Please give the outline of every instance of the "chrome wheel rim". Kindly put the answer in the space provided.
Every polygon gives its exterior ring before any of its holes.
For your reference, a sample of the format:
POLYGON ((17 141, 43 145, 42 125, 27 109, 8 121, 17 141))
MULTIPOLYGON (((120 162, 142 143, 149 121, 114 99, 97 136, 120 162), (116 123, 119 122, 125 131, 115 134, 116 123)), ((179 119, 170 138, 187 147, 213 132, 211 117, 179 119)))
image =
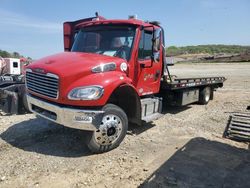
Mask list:
POLYGON ((122 123, 121 119, 117 115, 109 114, 107 115, 105 115, 102 119, 101 124, 99 128, 95 133, 95 138, 98 144, 103 145, 110 145, 114 143, 118 139, 121 134, 122 130, 122 123))
POLYGON ((208 88, 206 88, 205 93, 205 101, 208 102, 210 98, 210 89, 208 88))

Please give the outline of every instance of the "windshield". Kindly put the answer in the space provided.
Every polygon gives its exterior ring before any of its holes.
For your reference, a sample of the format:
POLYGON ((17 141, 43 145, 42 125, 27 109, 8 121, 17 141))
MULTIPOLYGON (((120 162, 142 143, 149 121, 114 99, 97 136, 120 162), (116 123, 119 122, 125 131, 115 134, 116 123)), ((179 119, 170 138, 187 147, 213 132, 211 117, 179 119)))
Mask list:
POLYGON ((83 28, 76 33, 74 42, 71 51, 74 52, 81 52, 101 54, 110 56, 119 57, 124 59, 128 61, 130 57, 132 47, 135 33, 135 29, 134 27, 124 26, 93 26, 91 27, 83 28))

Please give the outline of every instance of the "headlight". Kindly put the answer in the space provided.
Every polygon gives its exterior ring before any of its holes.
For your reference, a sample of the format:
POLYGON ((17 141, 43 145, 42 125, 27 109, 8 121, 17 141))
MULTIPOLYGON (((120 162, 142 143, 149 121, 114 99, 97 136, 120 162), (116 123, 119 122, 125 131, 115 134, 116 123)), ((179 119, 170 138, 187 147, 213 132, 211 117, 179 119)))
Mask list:
POLYGON ((104 89, 100 86, 88 86, 84 87, 81 87, 75 88, 69 92, 68 97, 68 99, 73 100, 94 100, 98 99, 103 95, 104 89))

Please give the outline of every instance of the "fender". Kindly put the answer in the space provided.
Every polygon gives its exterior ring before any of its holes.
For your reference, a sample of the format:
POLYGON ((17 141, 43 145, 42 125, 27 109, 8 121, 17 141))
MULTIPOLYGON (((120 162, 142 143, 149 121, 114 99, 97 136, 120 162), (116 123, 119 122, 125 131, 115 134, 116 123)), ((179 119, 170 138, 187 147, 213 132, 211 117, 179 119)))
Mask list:
POLYGON ((60 103, 68 105, 81 106, 104 106, 107 102, 114 91, 121 86, 123 86, 128 85, 134 89, 137 94, 138 96, 138 94, 133 85, 132 84, 132 80, 126 76, 127 75, 123 72, 117 71, 113 71, 109 72, 99 73, 89 75, 77 80, 74 82, 68 85, 69 84, 65 84, 61 87, 64 87, 63 91, 62 91, 60 99, 57 101, 60 103), (96 100, 69 100, 67 97, 68 93, 74 88, 79 87, 90 86, 92 85, 98 85, 103 87, 104 89, 104 93, 102 97, 100 99, 96 100))
POLYGON ((131 84, 122 84, 113 91, 108 102, 109 103, 115 104, 120 107, 124 110, 128 117, 129 122, 134 123, 138 125, 141 125, 141 101, 137 91, 133 85, 131 84))

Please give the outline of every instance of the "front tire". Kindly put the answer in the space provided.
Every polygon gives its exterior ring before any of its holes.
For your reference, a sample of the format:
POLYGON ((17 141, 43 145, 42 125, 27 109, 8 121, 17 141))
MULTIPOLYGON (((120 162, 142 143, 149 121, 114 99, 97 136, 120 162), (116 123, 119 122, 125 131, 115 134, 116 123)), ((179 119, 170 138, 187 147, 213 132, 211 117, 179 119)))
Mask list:
POLYGON ((89 149, 94 153, 101 153, 109 151, 114 149, 120 145, 120 144, 123 140, 125 138, 128 127, 128 119, 126 113, 119 107, 113 104, 108 104, 103 107, 104 114, 98 129, 96 131, 92 133, 91 138, 88 144, 89 149))

